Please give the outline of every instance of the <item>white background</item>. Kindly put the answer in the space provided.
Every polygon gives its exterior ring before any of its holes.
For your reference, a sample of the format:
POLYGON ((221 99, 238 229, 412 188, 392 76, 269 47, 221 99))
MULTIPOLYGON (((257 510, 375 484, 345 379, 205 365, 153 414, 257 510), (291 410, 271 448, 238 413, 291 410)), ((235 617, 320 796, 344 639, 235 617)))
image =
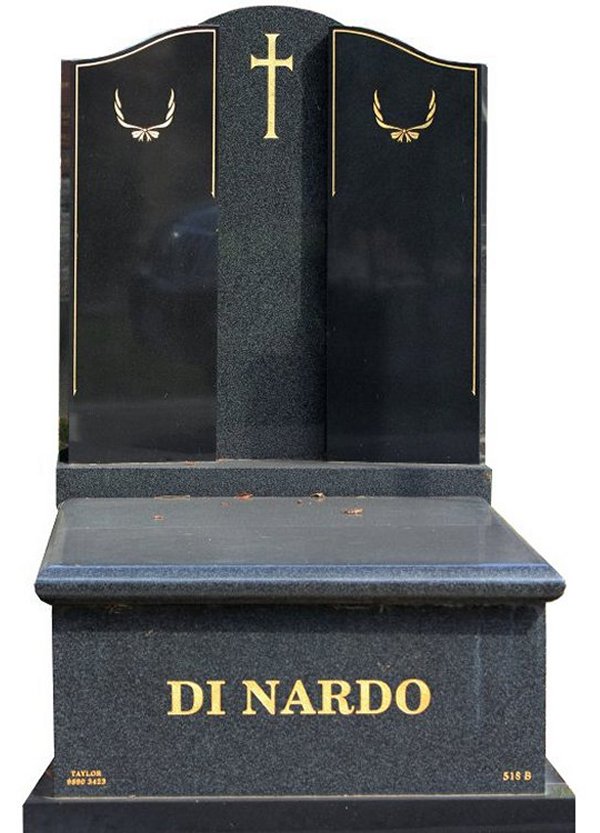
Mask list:
MULTIPOLYGON (((599 605, 598 532, 598 326, 599 152, 597 28, 591 3, 504 2, 413 0, 405 3, 306 1, 303 5, 347 23, 367 27, 396 37, 432 55, 452 60, 485 63, 489 66, 487 459, 494 470, 494 505, 568 579, 567 595, 548 608, 547 755, 579 795, 579 833, 596 832, 599 656, 597 613, 599 605)), ((0 184, 2 293, 0 368, 2 459, 0 464, 2 575, 0 639, 2 643, 0 829, 9 833, 20 830, 20 806, 52 756, 50 610, 34 596, 33 583, 53 520, 58 378, 59 107, 61 58, 92 58, 127 47, 165 30, 199 22, 237 5, 226 2, 79 2, 39 4, 12 3, 3 14, 0 133, 2 173, 0 184)))

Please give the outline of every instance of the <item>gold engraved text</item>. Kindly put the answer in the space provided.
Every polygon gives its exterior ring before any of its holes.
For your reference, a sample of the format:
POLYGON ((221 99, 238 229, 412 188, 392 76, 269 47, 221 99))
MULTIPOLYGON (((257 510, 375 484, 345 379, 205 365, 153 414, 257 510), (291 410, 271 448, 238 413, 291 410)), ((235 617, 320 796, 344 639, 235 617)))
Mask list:
MULTIPOLYGON (((282 684, 277 678, 263 681, 247 679, 241 681, 242 689, 237 698, 243 697, 242 716, 266 715, 303 716, 324 715, 379 715, 393 709, 411 716, 420 715, 430 707, 432 699, 431 689, 423 679, 408 678, 393 686, 379 679, 358 679, 352 682, 340 679, 321 679, 307 683, 301 679, 282 684)), ((210 680, 201 684, 192 680, 171 680, 166 682, 170 689, 170 706, 167 716, 189 716, 202 713, 207 716, 224 716, 229 713, 224 707, 227 683, 223 680, 210 680)))
POLYGON ((280 682, 279 680, 269 680, 265 681, 265 685, 270 687, 268 693, 263 689, 259 683, 253 680, 244 680, 243 684, 246 690, 246 706, 242 714, 247 715, 255 715, 257 713, 253 706, 253 697, 257 700, 269 714, 275 715, 277 707, 276 702, 276 698, 277 688, 280 682))
POLYGON ((65 781, 67 786, 83 787, 86 786, 94 786, 101 787, 106 786, 107 780, 101 769, 87 770, 76 770, 74 769, 70 771, 68 776, 65 781))
POLYGON ((504 782, 511 781, 517 782, 519 781, 523 781, 527 782, 532 780, 532 772, 529 770, 509 770, 502 773, 502 779, 504 782))
MULTIPOLYGON (((204 692, 201 686, 193 681, 167 681, 167 685, 171 687, 171 707, 168 713, 169 716, 180 716, 197 714, 202 708, 204 703, 204 692), (184 707, 184 690, 187 705, 184 707)), ((206 712, 207 716, 223 716, 227 713, 222 709, 222 689, 225 684, 225 680, 208 680, 205 685, 209 688, 209 696, 210 706, 206 712)))

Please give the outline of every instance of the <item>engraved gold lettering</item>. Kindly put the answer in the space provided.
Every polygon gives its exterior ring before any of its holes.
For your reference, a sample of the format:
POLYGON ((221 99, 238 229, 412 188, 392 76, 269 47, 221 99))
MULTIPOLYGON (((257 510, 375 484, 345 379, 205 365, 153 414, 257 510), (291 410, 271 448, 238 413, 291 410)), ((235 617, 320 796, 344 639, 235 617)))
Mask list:
MULTIPOLYGON (((241 681, 245 691, 245 706, 241 714, 252 715, 263 713, 270 715, 363 715, 374 716, 386 713, 394 702, 398 710, 407 715, 420 715, 430 707, 432 696, 429 685, 422 679, 410 678, 393 685, 383 680, 372 678, 363 678, 353 681, 338 679, 321 679, 308 684, 302 679, 291 680, 283 689, 279 679, 260 681, 249 679, 241 681), (310 687, 318 684, 318 694, 310 687)), ((224 690, 228 683, 224 680, 207 680, 200 683, 190 680, 170 680, 166 682, 170 689, 170 703, 169 716, 191 716, 203 711, 206 716, 224 716, 228 714, 224 705, 224 690)), ((71 778, 81 777, 81 772, 72 770, 71 778)), ((525 773, 522 780, 528 780, 525 773)))
POLYGON ((286 68, 293 72, 293 54, 285 59, 278 59, 276 55, 277 50, 276 41, 279 36, 279 33, 265 33, 268 43, 267 58, 257 58, 253 55, 250 56, 250 68, 253 69, 263 67, 267 69, 267 127, 264 139, 277 139, 279 138, 276 132, 276 73, 278 68, 286 68))
POLYGON ((531 770, 509 770, 503 772, 502 777, 502 781, 531 781, 533 776, 531 770))
POLYGON ((429 707, 431 700, 431 692, 429 686, 422 680, 413 678, 405 680, 399 684, 396 690, 395 698, 396 704, 401 711, 407 714, 415 715, 423 713, 429 707), (410 685, 416 685, 419 690, 419 703, 415 708, 411 708, 407 699, 407 692, 410 685))
POLYGON ((300 710, 296 713, 304 715, 313 715, 318 713, 312 704, 305 686, 301 679, 295 681, 285 706, 280 713, 286 715, 294 714, 294 707, 300 707, 300 710))
POLYGON ((102 770, 98 769, 96 770, 71 770, 68 777, 65 780, 65 785, 70 786, 78 787, 87 786, 101 787, 107 785, 107 778, 103 774, 102 770))
POLYGON ((167 714, 170 716, 192 715, 198 712, 202 708, 204 696, 201 686, 195 682, 191 681, 167 681, 167 685, 171 687, 171 708, 167 714), (192 705, 188 708, 183 708, 183 690, 184 686, 191 691, 192 697, 192 705))
POLYGON ((341 680, 319 680, 318 682, 321 687, 322 693, 322 707, 317 713, 323 715, 332 715, 338 713, 342 715, 348 715, 354 713, 356 707, 349 704, 347 698, 351 692, 351 686, 347 681, 341 680), (337 712, 334 706, 334 702, 337 702, 337 712), (334 692, 335 687, 338 691, 334 692))
POLYGON ((243 680, 243 684, 246 689, 246 706, 242 714, 245 715, 256 715, 257 713, 253 706, 253 697, 258 701, 269 714, 274 715, 276 712, 276 694, 280 680, 268 680, 264 683, 269 686, 270 690, 268 694, 255 680, 243 680))
POLYGON ((361 714, 375 715, 383 713, 389 709, 392 701, 392 692, 390 686, 386 683, 382 681, 374 679, 360 679, 355 681, 359 688, 359 706, 356 711, 356 715, 361 714), (372 696, 371 692, 372 688, 379 688, 379 706, 372 706, 372 696))
POLYGON ((208 680, 207 683, 210 689, 210 708, 206 711, 207 716, 224 716, 226 713, 222 706, 222 689, 225 684, 225 680, 208 680))

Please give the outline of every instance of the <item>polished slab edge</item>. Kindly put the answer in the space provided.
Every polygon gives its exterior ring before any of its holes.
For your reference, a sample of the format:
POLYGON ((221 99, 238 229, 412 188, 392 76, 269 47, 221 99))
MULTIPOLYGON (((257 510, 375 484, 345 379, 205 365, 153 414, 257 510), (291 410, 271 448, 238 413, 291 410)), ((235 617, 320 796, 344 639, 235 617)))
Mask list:
POLYGON ((57 504, 71 498, 86 497, 154 497, 163 495, 232 496, 248 490, 257 496, 302 496, 317 492, 342 496, 361 495, 384 496, 476 496, 491 501, 492 470, 484 464, 418 464, 339 462, 282 460, 221 460, 217 461, 193 461, 181 463, 138 463, 82 464, 58 463, 56 472, 57 504))
POLYGON ((187 797, 54 798, 52 767, 46 771, 24 804, 24 833, 128 833, 163 833, 167 830, 183 833, 224 833, 233 829, 241 833, 278 833, 282 831, 372 831, 428 833, 525 833, 575 833, 575 798, 571 790, 552 766, 546 762, 546 791, 541 794, 503 795, 355 796, 187 797))
POLYGON ((551 601, 561 596, 564 590, 564 581, 549 565, 509 566, 483 565, 475 566, 403 565, 239 565, 216 564, 212 565, 146 565, 142 567, 114 566, 74 566, 51 565, 43 568, 36 583, 36 593, 46 603, 184 603, 191 604, 214 603, 359 603, 416 604, 521 604, 551 601))

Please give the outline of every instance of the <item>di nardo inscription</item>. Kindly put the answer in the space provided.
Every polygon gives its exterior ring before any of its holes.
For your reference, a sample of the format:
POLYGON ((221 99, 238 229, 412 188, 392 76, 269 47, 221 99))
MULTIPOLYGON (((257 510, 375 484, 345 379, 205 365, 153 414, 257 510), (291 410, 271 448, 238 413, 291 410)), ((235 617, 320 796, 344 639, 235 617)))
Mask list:
MULTIPOLYGON (((404 714, 420 714, 428 708, 431 701, 431 691, 426 682, 412 677, 391 687, 386 681, 371 679, 361 679, 354 681, 357 692, 357 704, 350 704, 349 697, 355 695, 352 682, 337 679, 319 680, 307 685, 301 678, 293 681, 288 691, 284 690, 283 695, 279 692, 280 680, 257 681, 253 680, 241 680, 245 696, 245 705, 241 715, 256 715, 261 710, 270 715, 335 715, 376 715, 388 711, 393 704, 404 714), (409 701, 409 692, 413 687, 417 694, 409 701), (310 695, 309 687, 316 687, 319 693, 310 695)), ((227 682, 223 680, 208 680, 203 683, 187 680, 168 680, 171 693, 170 716, 189 716, 201 712, 205 702, 205 690, 209 691, 207 708, 204 713, 208 716, 226 716, 227 712, 223 706, 223 693, 227 682)))
POLYGON ((522 792, 543 790, 543 722, 538 719, 543 703, 543 614, 537 607, 515 607, 510 614, 502 607, 445 609, 433 607, 349 608, 291 604, 278 606, 138 605, 121 609, 54 606, 56 790, 60 794, 99 794, 96 784, 69 784, 73 770, 100 770, 107 782, 102 791, 112 795, 149 794, 201 795, 522 792), (504 772, 513 768, 529 772, 528 780, 504 781, 504 772))
POLYGON ((140 462, 242 458, 452 463, 480 463, 483 439, 483 181, 485 68, 440 61, 374 32, 340 27, 325 18, 293 10, 261 9, 225 15, 210 26, 173 32, 111 58, 67 64, 70 177, 73 186, 72 291, 64 303, 68 349, 63 354, 63 411, 68 462, 140 462))

